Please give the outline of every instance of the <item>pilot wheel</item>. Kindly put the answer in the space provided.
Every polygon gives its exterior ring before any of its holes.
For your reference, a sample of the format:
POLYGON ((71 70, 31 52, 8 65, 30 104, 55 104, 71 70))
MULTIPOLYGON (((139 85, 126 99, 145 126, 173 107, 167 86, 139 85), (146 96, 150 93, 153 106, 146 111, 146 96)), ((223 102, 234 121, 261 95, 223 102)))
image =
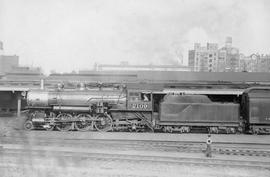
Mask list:
POLYGON ((34 128, 33 124, 31 120, 27 120, 24 124, 24 129, 27 130, 33 130, 34 128))

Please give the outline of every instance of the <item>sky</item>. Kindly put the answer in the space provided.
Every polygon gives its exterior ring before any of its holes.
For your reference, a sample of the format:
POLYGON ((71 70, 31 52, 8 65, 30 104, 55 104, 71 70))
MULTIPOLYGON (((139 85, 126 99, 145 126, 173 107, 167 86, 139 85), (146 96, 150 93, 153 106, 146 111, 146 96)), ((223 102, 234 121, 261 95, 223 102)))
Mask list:
POLYGON ((42 67, 46 74, 53 70, 59 72, 68 72, 88 69, 92 69, 94 63, 105 64, 118 64, 122 61, 126 61, 132 64, 188 64, 188 50, 193 48, 195 42, 200 42, 204 46, 208 42, 218 43, 221 48, 227 36, 231 36, 233 40, 233 46, 238 47, 241 53, 248 55, 255 53, 270 54, 270 0, 264 0, 140 0, 14 0, 0 0, 0 39, 4 44, 4 55, 18 55, 20 59, 20 65, 42 67))

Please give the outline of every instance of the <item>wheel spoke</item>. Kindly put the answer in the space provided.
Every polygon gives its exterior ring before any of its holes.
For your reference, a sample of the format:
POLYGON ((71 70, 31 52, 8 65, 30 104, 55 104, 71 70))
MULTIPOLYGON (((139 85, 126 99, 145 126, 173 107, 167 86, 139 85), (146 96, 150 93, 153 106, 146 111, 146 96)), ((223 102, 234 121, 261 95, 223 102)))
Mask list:
POLYGON ((108 131, 112 129, 112 118, 107 114, 105 115, 98 115, 96 118, 95 125, 94 125, 97 130, 100 131, 104 132, 108 131))
POLYGON ((58 122, 56 125, 56 129, 60 131, 68 131, 72 129, 72 123, 73 125, 72 121, 69 121, 72 119, 72 115, 64 113, 62 113, 57 116, 57 120, 61 122, 58 122))
POLYGON ((88 114, 79 114, 77 117, 78 120, 75 122, 75 126, 76 130, 81 131, 88 131, 93 128, 93 122, 92 117, 88 114))

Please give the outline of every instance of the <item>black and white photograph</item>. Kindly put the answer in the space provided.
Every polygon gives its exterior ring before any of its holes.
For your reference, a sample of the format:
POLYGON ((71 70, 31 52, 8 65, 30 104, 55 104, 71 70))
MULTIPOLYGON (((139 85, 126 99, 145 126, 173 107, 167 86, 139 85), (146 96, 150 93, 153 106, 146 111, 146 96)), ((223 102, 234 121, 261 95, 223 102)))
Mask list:
POLYGON ((270 0, 0 0, 0 177, 199 177, 270 177, 270 0))

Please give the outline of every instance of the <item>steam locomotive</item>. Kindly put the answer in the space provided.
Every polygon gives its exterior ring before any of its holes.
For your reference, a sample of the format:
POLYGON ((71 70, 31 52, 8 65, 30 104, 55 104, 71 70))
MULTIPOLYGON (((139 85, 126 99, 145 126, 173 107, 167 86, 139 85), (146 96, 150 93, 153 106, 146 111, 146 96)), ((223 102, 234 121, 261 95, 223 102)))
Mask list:
POLYGON ((155 92, 150 90, 132 89, 103 88, 76 90, 61 89, 51 90, 32 90, 27 93, 27 108, 29 111, 28 117, 24 125, 26 130, 40 129, 66 131, 72 130, 87 131, 155 131, 187 133, 196 130, 205 130, 211 133, 270 133, 270 88, 262 87, 254 87, 246 90, 236 99, 227 99, 205 95, 201 95, 169 94, 161 91, 155 92))

